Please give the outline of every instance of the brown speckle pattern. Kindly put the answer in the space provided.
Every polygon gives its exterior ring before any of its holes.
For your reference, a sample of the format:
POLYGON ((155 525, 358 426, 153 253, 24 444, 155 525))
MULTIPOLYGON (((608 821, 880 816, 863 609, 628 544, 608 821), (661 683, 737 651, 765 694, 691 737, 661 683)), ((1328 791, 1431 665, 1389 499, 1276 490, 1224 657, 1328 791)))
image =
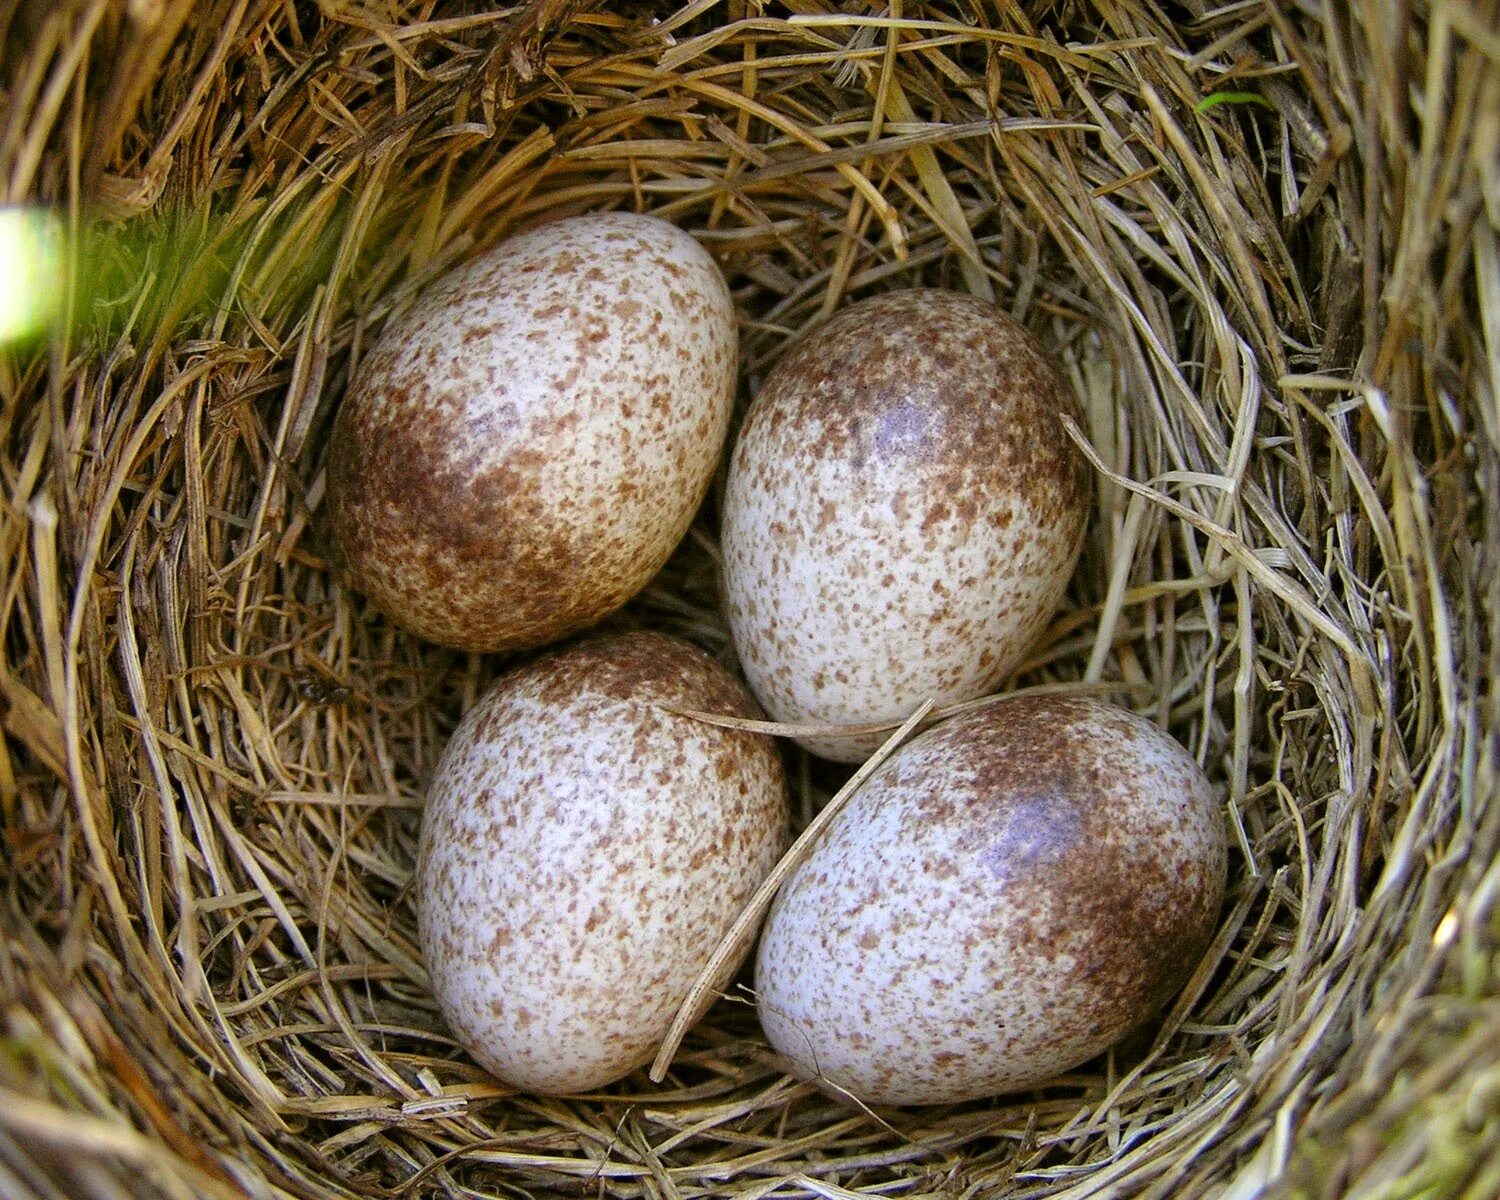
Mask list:
POLYGON ((671 715, 662 706, 687 707, 739 716, 759 715, 751 696, 707 655, 684 642, 653 632, 594 638, 538 658, 501 678, 464 718, 443 754, 426 799, 415 884, 420 935, 435 994, 452 1031, 475 1059, 507 1083, 534 1092, 567 1093, 602 1086, 650 1059, 695 977, 752 893, 786 848, 787 806, 780 754, 771 739, 671 715))
MULTIPOLYGON (((1066 436, 1058 414, 1080 415, 1074 396, 1032 336, 1001 311, 970 296, 935 289, 884 294, 851 306, 792 349, 773 369, 748 415, 731 457, 722 528, 726 612, 748 680, 766 710, 778 720, 854 723, 905 718, 921 700, 958 701, 990 692, 1044 629, 1071 576, 1082 542, 1089 496, 1087 464, 1066 436)), ((865 758, 881 738, 807 738, 808 749, 845 762, 865 758)))
POLYGON ((352 582, 401 625, 429 640, 466 649, 490 651, 543 644, 602 619, 644 586, 683 536, 711 480, 727 429, 736 370, 737 338, 729 292, 714 262, 690 235, 659 219, 629 214, 600 214, 556 221, 513 238, 434 284, 405 316, 390 325, 362 362, 336 421, 330 455, 332 521, 352 582))
POLYGON ((769 1041, 807 1077, 831 1082, 869 1104, 951 1103, 1034 1085, 1091 1058, 1150 1017, 1184 982, 1215 928, 1225 883, 1226 844, 1222 817, 1200 768, 1171 737, 1126 711, 1088 699, 1017 696, 951 719, 908 744, 874 774, 783 887, 766 922, 756 967, 760 1017, 769 1041))

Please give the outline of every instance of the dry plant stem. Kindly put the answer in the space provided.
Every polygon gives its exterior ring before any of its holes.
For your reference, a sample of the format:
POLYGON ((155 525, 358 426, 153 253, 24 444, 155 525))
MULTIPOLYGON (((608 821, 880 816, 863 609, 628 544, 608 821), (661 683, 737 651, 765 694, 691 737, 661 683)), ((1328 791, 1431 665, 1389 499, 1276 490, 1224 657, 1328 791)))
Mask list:
POLYGON ((924 720, 933 710, 934 700, 925 700, 858 769, 807 826, 753 894, 691 986, 650 1068, 652 1082, 662 1082, 688 1028, 701 1018, 715 995, 721 992, 734 965, 755 933, 786 877, 808 856, 818 839, 860 787, 924 720))
MULTIPOLYGON (((862 735, 886 733, 899 728, 905 723, 895 720, 852 725, 846 724, 807 722, 784 722, 728 716, 694 709, 672 709, 675 714, 722 727, 789 738, 817 736, 862 735)), ((993 702, 1006 696, 1064 694, 1104 695, 1129 691, 1128 685, 1117 683, 1056 683, 1016 689, 966 701, 930 708, 923 723, 930 724, 993 702)))

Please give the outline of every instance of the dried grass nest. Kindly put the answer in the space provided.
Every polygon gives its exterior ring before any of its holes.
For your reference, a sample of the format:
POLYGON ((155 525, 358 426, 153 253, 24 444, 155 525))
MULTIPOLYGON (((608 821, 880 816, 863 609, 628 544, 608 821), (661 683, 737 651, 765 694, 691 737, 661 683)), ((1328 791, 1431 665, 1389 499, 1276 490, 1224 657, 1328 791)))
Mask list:
MULTIPOLYGON (((1494 803, 1500 700, 1500 5, 1494 0, 1046 0, 936 3, 438 4, 428 2, 0 0, 0 175, 8 201, 54 205, 70 231, 68 312, 46 339, 0 348, 3 587, 0 1196, 53 1197, 879 1196, 1493 1196, 1500 1193, 1500 805, 1494 803), (1066 607, 1012 683, 1092 687, 1166 725, 1205 765, 1233 820, 1232 888, 1211 953, 1162 1028, 1036 1093, 949 1108, 858 1114, 777 1072, 741 993, 719 1002, 657 1087, 640 1074, 600 1095, 546 1100, 508 1093, 465 1060, 438 1022, 416 947, 408 884, 422 786, 455 720, 501 664, 417 644, 343 588, 330 564, 323 505, 325 436, 351 367, 386 318, 437 272, 548 214, 611 207, 659 212, 695 232, 724 265, 743 318, 744 399, 786 341, 851 298, 918 281, 991 295, 1056 349, 1084 403, 1099 485, 1088 544, 1066 607)), ((677 632, 728 658, 715 600, 713 498, 679 555, 621 619, 677 632)), ((804 823, 840 777, 793 754, 796 807, 804 823)))

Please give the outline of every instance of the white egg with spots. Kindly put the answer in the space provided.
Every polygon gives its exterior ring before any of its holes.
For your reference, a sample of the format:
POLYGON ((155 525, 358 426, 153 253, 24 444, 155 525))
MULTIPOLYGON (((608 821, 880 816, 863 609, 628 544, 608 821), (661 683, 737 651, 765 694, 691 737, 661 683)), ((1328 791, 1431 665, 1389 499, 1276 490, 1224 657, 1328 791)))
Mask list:
MULTIPOLYGON (((1082 544, 1090 492, 1087 462, 1067 436, 1061 417, 1083 418, 1076 401, 1051 359, 1027 330, 994 306, 964 294, 931 288, 886 293, 856 303, 810 333, 776 363, 748 413, 729 461, 721 531, 726 615, 749 685, 777 721, 848 725, 903 720, 926 698, 947 704, 993 692, 1046 628, 1073 572, 1082 544)), ((844 762, 864 759, 885 736, 837 735, 800 739, 814 753, 844 762)))
POLYGON ((729 291, 715 262, 691 235, 663 220, 627 212, 559 219, 512 237, 433 283, 362 357, 334 426, 328 458, 331 522, 348 580, 400 625, 429 641, 471 650, 491 651, 539 646, 594 624, 624 604, 652 578, 687 531, 720 458, 733 400, 738 336, 729 291))
POLYGON ((788 812, 780 753, 771 739, 675 714, 684 708, 746 718, 759 715, 750 694, 703 651, 663 634, 634 633, 593 639, 538 658, 502 677, 466 715, 449 741, 428 790, 414 887, 421 941, 439 1007, 460 1044, 501 1080, 523 1090, 561 1095, 602 1087, 650 1060, 692 984, 786 845, 788 812))
POLYGON ((1022 696, 997 702, 947 720, 905 746, 873 773, 781 888, 762 933, 756 973, 759 1013, 768 1039, 798 1074, 865 1103, 901 1105, 956 1102, 1037 1085, 1086 1061, 1153 1016, 1190 975, 1214 930, 1226 881, 1226 841, 1222 817, 1202 771, 1178 743, 1149 722, 1114 706, 1080 698, 1022 696))

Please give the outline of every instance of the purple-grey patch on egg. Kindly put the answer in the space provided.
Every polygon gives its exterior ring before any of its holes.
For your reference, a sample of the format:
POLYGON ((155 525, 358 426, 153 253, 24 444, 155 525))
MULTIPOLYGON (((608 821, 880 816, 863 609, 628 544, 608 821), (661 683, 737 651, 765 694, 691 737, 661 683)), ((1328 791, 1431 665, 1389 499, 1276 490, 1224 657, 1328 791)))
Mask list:
POLYGON ((999 884, 1031 878, 1039 871, 1047 871, 1065 860, 1076 848, 1085 826, 1081 806, 1074 793, 1055 787, 1018 795, 997 813, 988 847, 980 854, 980 861, 999 884))
POLYGON ((941 436, 941 413, 907 396, 888 407, 880 415, 876 424, 875 451, 884 458, 902 456, 920 460, 935 446, 941 436))

